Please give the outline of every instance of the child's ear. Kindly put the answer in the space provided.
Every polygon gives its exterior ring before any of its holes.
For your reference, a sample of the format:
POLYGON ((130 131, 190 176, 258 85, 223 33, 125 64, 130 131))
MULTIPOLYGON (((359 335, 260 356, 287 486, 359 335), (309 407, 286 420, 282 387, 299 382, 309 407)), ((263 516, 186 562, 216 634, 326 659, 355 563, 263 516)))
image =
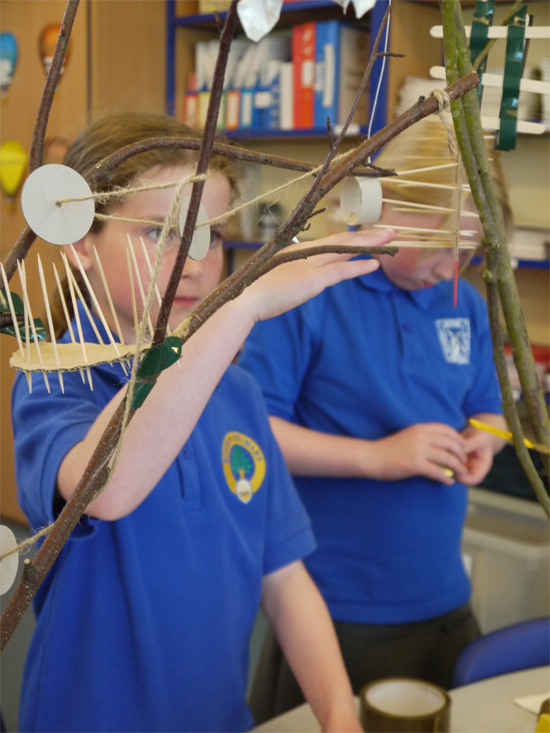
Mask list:
POLYGON ((79 260, 85 270, 89 270, 92 266, 91 251, 90 253, 91 247, 87 241, 87 237, 84 237, 72 244, 66 245, 63 248, 70 263, 75 269, 79 270, 79 260))

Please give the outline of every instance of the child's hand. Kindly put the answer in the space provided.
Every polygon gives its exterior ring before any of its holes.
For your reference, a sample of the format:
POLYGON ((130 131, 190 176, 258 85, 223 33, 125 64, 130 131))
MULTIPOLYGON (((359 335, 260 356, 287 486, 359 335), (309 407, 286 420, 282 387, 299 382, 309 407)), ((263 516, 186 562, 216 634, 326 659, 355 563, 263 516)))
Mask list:
MULTIPOLYGON (((371 259, 351 260, 354 254, 323 254, 277 266, 246 288, 240 297, 246 300, 247 306, 255 322, 277 316, 299 305, 322 292, 325 288, 341 281, 369 273, 378 268, 378 261, 371 259)), ((378 232, 347 232, 311 242, 305 242, 285 248, 285 252, 319 245, 340 244, 363 246, 382 246, 394 240, 395 234, 391 229, 378 232)))
POLYGON ((380 480, 393 481, 416 476, 422 476, 449 485, 455 484, 455 477, 448 474, 452 471, 458 481, 462 481, 466 470, 465 465, 468 459, 465 438, 457 431, 445 424, 435 423, 415 424, 386 438, 373 442, 373 459, 379 467, 376 471, 369 471, 369 475, 380 480))
MULTIPOLYGON (((501 449, 505 443, 503 439, 495 436, 488 432, 476 428, 471 425, 467 425, 462 434, 466 441, 466 449, 468 457, 466 475, 461 475, 460 479, 465 485, 474 486, 480 484, 490 470, 493 460, 493 455, 501 449)), ((502 416, 487 413, 474 416, 482 422, 486 422, 504 430, 507 428, 505 420, 502 416)))

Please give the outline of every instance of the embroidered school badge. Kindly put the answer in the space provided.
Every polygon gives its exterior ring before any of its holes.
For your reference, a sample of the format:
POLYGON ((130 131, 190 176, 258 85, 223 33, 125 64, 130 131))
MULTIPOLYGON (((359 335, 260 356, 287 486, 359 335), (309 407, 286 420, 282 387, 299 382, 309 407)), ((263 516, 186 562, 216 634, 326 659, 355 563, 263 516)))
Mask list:
POLYGON ((450 319, 437 319, 435 322, 439 339, 446 362, 457 364, 470 364, 470 359, 471 339, 469 318, 452 318, 450 319))
POLYGON ((226 434, 222 447, 222 461, 225 478, 230 489, 242 503, 247 504, 263 482, 266 471, 265 459, 262 451, 252 439, 245 435, 237 432, 226 434))

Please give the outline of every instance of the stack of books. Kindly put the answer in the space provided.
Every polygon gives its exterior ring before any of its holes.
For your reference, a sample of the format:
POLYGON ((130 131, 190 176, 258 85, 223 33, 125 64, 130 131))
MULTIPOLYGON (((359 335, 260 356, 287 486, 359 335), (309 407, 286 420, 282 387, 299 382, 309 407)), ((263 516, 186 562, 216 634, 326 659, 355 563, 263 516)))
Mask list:
MULTIPOLYGON (((225 80, 224 97, 218 123, 219 128, 230 130, 250 129, 255 130, 326 130, 328 118, 334 127, 343 123, 353 102, 369 59, 369 36, 365 30, 337 20, 317 23, 311 22, 296 25, 289 32, 272 33, 256 44, 240 38, 233 42, 225 80)), ((219 43, 218 41, 197 42, 195 49, 195 73, 191 75, 184 101, 183 120, 193 128, 202 128, 204 124, 219 43)), ((368 94, 364 93, 352 121, 360 125, 366 124, 368 115, 368 94)))

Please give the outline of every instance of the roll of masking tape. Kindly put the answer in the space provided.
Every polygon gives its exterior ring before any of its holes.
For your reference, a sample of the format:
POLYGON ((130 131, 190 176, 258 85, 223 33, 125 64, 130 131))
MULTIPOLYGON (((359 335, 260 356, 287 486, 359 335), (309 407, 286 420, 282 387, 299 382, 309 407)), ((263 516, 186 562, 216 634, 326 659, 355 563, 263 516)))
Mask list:
POLYGON ((360 721, 365 732, 372 733, 448 733, 450 725, 450 698, 444 690, 436 685, 421 680, 410 678, 388 678, 368 684, 360 691, 360 721))
POLYGON ((378 221, 381 215, 382 207, 382 190, 380 180, 376 178, 359 178, 351 177, 344 180, 341 191, 341 212, 343 220, 350 225, 372 224, 378 221))

